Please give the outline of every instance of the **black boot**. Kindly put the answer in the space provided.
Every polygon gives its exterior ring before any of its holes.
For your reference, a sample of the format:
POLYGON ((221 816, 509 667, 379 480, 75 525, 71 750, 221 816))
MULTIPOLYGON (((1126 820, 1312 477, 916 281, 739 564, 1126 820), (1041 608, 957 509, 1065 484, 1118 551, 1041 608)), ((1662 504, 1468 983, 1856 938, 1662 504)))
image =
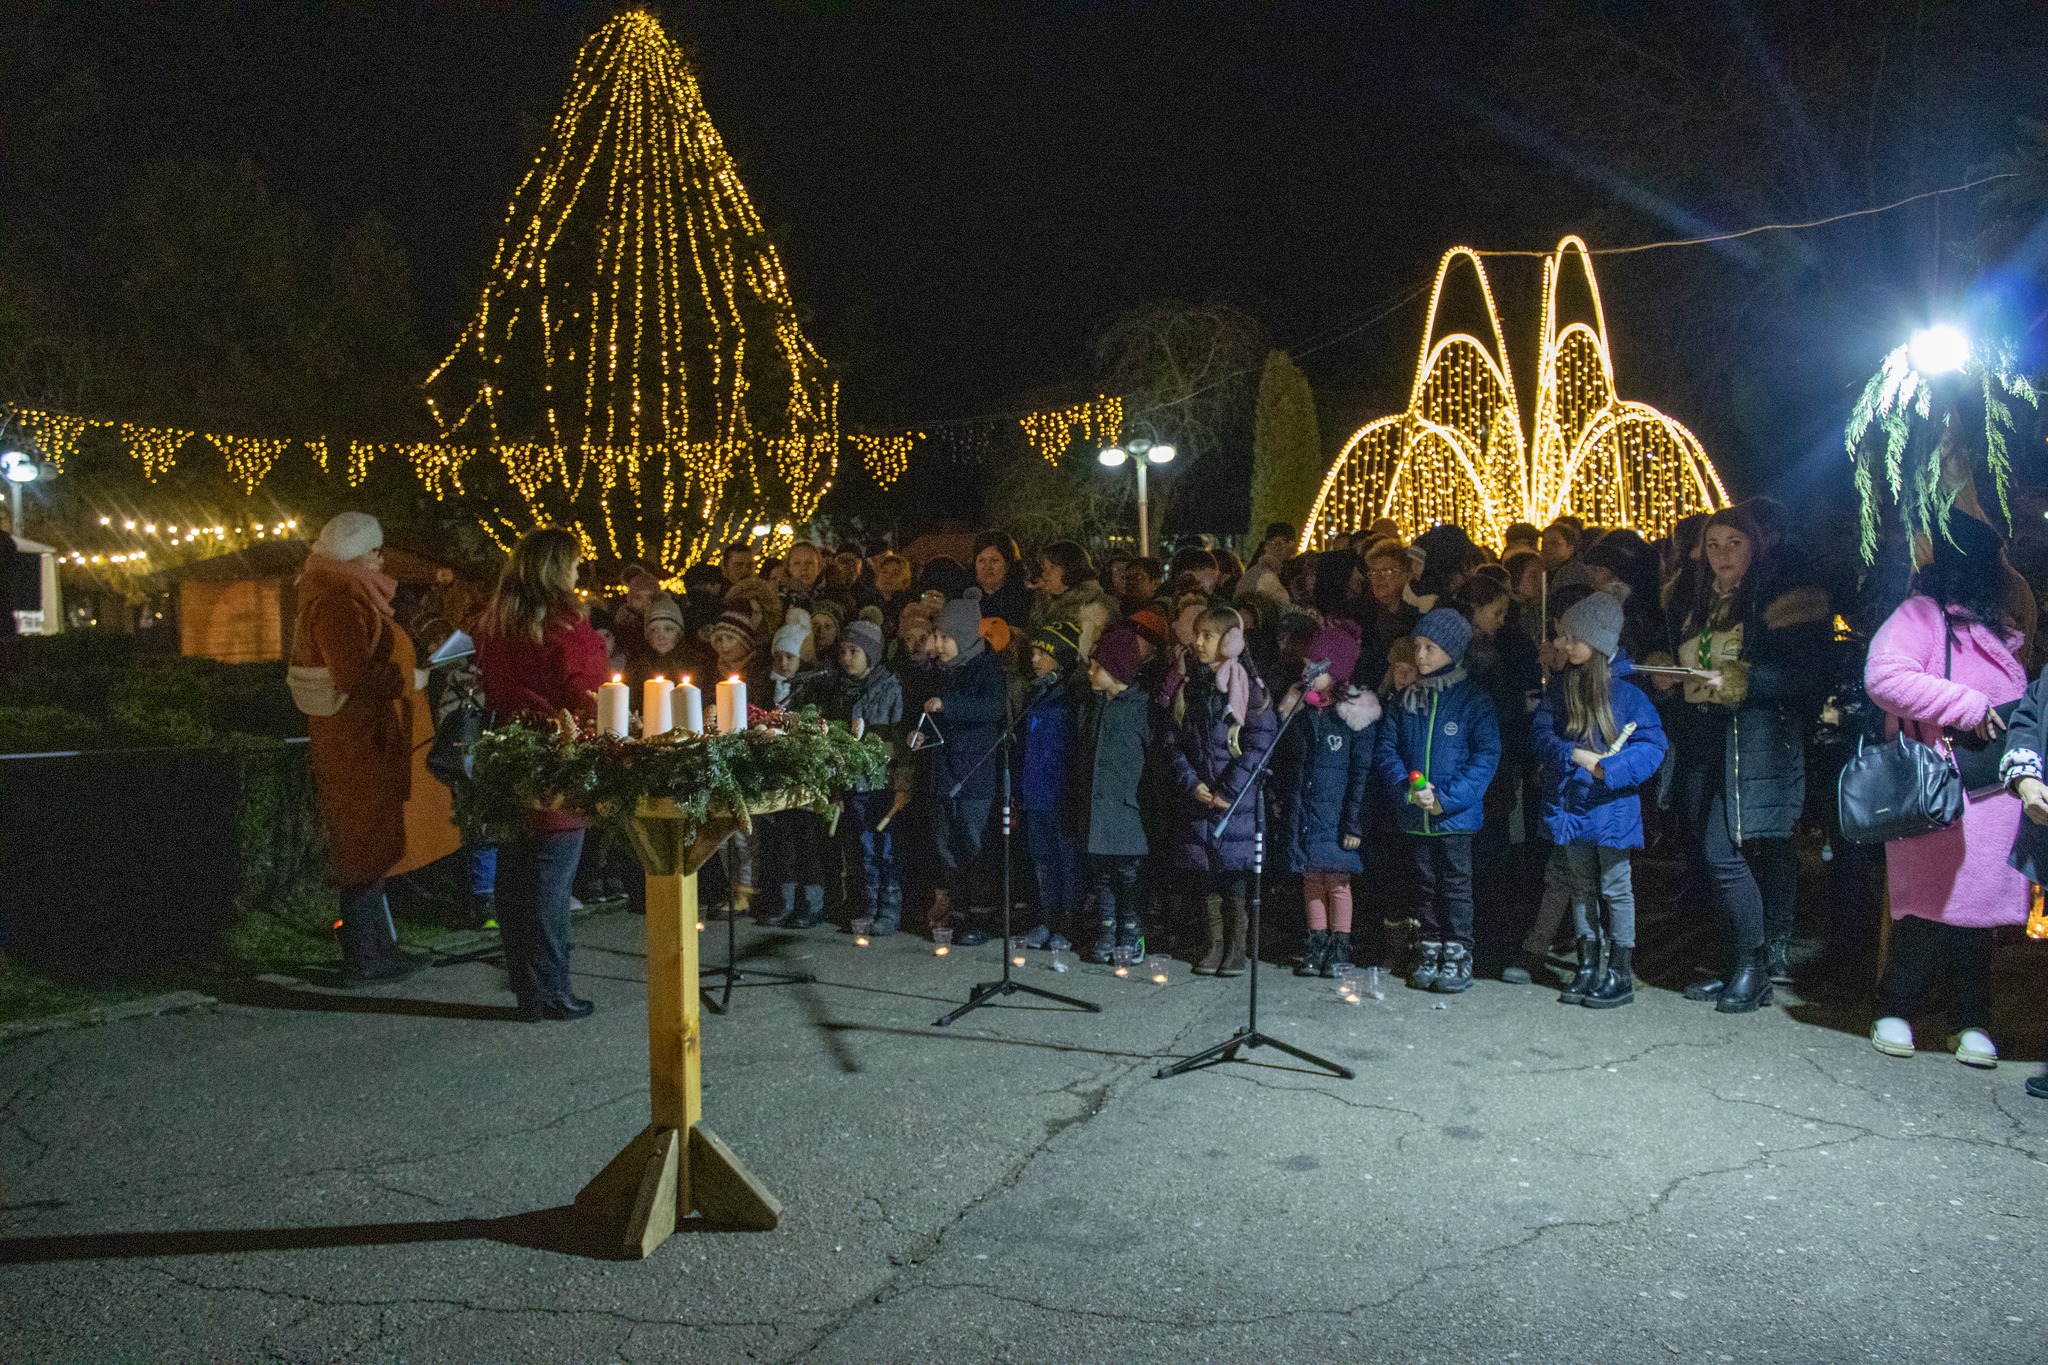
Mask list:
POLYGON ((1540 955, 1523 951, 1518 952, 1515 961, 1502 970, 1501 978, 1506 984, 1531 985, 1542 981, 1548 972, 1546 960, 1540 955))
POLYGON ((1558 998, 1560 1003, 1579 1005, 1600 981, 1600 954, 1601 942, 1598 938, 1586 937, 1576 940, 1578 966, 1577 971, 1558 998))
POLYGON ((1225 901, 1225 915, 1228 940, 1222 964, 1217 973, 1219 977, 1231 978, 1243 975, 1248 969, 1247 943, 1249 926, 1249 909, 1247 900, 1242 895, 1233 895, 1225 901))
POLYGON ((1686 986, 1682 993, 1685 999, 1697 1002, 1718 1001, 1727 984, 1727 975, 1725 974, 1686 986))
POLYGON ((1601 1009, 1614 1008, 1633 1002, 1632 946, 1619 945, 1609 941, 1606 966, 1594 988, 1585 994, 1580 1003, 1588 1008, 1601 1009))
POLYGON ((1293 970, 1295 976, 1308 977, 1319 975, 1327 958, 1330 936, 1327 930, 1313 929, 1308 932, 1306 945, 1302 958, 1293 970))
POLYGON ((1769 1004, 1772 999, 1772 985, 1769 969, 1769 949, 1761 945, 1741 957, 1735 972, 1728 979, 1716 1002, 1716 1011, 1722 1013, 1747 1013, 1769 1004))
POLYGON ((1768 973, 1774 985, 1792 985, 1790 957, 1790 937, 1770 939, 1766 944, 1768 973))
POLYGON ((1335 978, 1339 968, 1353 965, 1351 943, 1351 935, 1347 932, 1331 931, 1326 952, 1319 966, 1319 975, 1326 978, 1335 978))

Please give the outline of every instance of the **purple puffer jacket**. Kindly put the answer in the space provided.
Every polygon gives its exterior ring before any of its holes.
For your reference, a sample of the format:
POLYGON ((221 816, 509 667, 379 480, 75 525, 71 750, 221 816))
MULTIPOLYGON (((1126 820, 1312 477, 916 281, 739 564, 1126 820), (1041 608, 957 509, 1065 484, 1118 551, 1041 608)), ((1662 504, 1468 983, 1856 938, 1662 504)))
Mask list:
POLYGON ((1277 726, 1265 684, 1253 675, 1246 722, 1236 728, 1224 694, 1217 690, 1210 668, 1190 661, 1186 681, 1179 694, 1183 712, 1177 720, 1168 708, 1162 747, 1173 774, 1176 799, 1170 845, 1172 867, 1183 872, 1216 873, 1250 871, 1254 852, 1254 827, 1251 797, 1241 802, 1219 837, 1216 824, 1224 812, 1199 804, 1194 795, 1198 783, 1226 802, 1233 801, 1272 743, 1277 726), (1238 752, 1231 753, 1231 729, 1235 728, 1238 752))

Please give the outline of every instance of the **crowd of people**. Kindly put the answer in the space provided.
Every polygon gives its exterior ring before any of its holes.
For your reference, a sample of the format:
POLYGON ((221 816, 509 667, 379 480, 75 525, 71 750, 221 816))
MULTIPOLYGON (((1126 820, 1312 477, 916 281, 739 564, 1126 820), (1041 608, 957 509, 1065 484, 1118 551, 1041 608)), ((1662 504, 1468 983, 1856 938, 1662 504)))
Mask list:
MULTIPOLYGON (((1891 925, 1872 1044, 1904 1056, 1937 977, 1945 983, 1952 1050, 1966 1064, 1995 1065, 1990 1023, 1991 930, 2027 918, 2035 826, 2048 826, 2041 699, 2027 694, 2038 608, 1993 529, 1960 513, 1901 570, 1832 579, 1789 537, 1783 508, 1763 498, 1681 522, 1662 540, 1560 519, 1509 527, 1499 552, 1444 524, 1406 540, 1389 520, 1307 553, 1292 525, 1268 526, 1249 562, 1201 536, 1159 561, 1052 542, 1027 555, 1001 530, 975 536, 968 559, 795 543, 775 559, 737 543, 666 591, 656 572, 631 565, 609 600, 582 600, 575 538, 555 530, 529 535, 475 621, 481 688, 494 715, 584 710, 604 677, 744 677, 757 704, 858 721, 896 747, 887 785, 850 794, 834 823, 806 810, 769 816, 707 871, 706 901, 781 929, 806 930, 832 917, 879 937, 917 926, 971 945, 1000 930, 997 793, 1013 782, 1026 946, 1093 958, 1170 942, 1201 975, 1232 977, 1247 969, 1250 880, 1262 846, 1268 897, 1301 931, 1297 974, 1331 976, 1348 964, 1379 964, 1428 992, 1464 992, 1479 969, 1520 985, 1547 981, 1559 933, 1571 935, 1559 1001, 1602 1010, 1633 1001, 1637 918, 1631 859, 1651 831, 1667 841, 1723 927, 1720 969, 1684 992, 1728 1015, 1767 1006, 1792 969, 1800 820, 1830 818, 1831 792, 1808 790, 1815 727, 1856 711, 1863 680, 1835 663, 1862 636, 1871 730, 2005 742, 2003 785, 1971 793, 1965 818, 1946 830, 1886 847, 1891 925)), ((567 906, 576 865, 604 870, 573 821, 558 815, 480 877, 506 932, 522 1009, 536 1019, 588 1012, 567 988, 567 906)), ((362 574, 340 576, 362 612, 362 574)))

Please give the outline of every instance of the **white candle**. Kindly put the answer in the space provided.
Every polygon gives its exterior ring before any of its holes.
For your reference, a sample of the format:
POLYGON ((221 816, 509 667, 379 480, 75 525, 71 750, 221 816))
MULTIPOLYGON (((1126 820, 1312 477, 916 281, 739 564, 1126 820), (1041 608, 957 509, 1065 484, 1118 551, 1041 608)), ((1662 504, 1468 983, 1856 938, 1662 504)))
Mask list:
POLYGON ((668 732, 673 728, 672 703, 673 684, 664 677, 656 676, 648 679, 643 687, 642 736, 650 739, 668 732))
POLYGON ((737 674, 718 683, 716 690, 716 706, 719 731, 723 734, 735 734, 747 727, 748 708, 746 684, 737 674))
POLYGON ((681 714, 681 728, 687 733, 699 735, 704 734, 703 702, 701 690, 693 685, 689 676, 684 675, 672 699, 681 714))
POLYGON ((601 734, 616 738, 623 738, 628 734, 630 699, 630 688, 622 682, 622 675, 615 674, 610 682, 602 684, 598 690, 598 727, 601 734))

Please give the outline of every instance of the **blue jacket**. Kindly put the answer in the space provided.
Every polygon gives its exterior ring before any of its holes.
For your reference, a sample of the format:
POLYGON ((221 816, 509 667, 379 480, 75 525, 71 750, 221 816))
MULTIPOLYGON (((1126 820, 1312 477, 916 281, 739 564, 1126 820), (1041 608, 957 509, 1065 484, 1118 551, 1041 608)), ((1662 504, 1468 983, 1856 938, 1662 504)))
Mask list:
POLYGON ((995 760, 981 761, 996 742, 1006 722, 1007 697, 1004 676, 994 654, 983 645, 971 659, 941 665, 933 672, 932 685, 944 708, 932 718, 946 743, 928 752, 926 774, 934 796, 950 800, 953 785, 966 778, 958 799, 969 801, 994 799, 999 765, 995 760))
POLYGON ((1406 694, 1398 694, 1389 701, 1380 728, 1376 759, 1383 783, 1394 792, 1398 817, 1404 832, 1425 835, 1460 834, 1479 831, 1483 823, 1483 798, 1501 759, 1501 739, 1493 701, 1479 684, 1467 677, 1446 688, 1422 691, 1417 711, 1405 708, 1406 694), (1410 771, 1420 771, 1434 788, 1443 813, 1433 816, 1406 799, 1410 771))
POLYGON ((1077 706, 1072 692, 1056 671, 1034 681, 1026 697, 1021 742, 1020 809, 1030 812, 1071 812, 1069 773, 1077 706))
POLYGON ((1666 754, 1667 742, 1657 710, 1643 690, 1632 681, 1633 663, 1623 654, 1611 662, 1610 704, 1617 727, 1635 726, 1617 753, 1602 760, 1604 779, 1597 778, 1571 761, 1573 749, 1594 745, 1568 734, 1562 672, 1551 680, 1530 722, 1545 798, 1544 821, 1555 844, 1591 844, 1606 848, 1635 849, 1645 846, 1638 789, 1654 780, 1666 754))
POLYGON ((1374 747, 1372 729, 1381 708, 1371 692, 1363 692, 1329 707, 1303 707, 1303 713, 1284 726, 1274 742, 1270 781, 1277 849, 1292 873, 1312 870, 1357 873, 1363 870, 1359 852, 1342 847, 1344 837, 1363 837, 1368 814, 1374 747))

